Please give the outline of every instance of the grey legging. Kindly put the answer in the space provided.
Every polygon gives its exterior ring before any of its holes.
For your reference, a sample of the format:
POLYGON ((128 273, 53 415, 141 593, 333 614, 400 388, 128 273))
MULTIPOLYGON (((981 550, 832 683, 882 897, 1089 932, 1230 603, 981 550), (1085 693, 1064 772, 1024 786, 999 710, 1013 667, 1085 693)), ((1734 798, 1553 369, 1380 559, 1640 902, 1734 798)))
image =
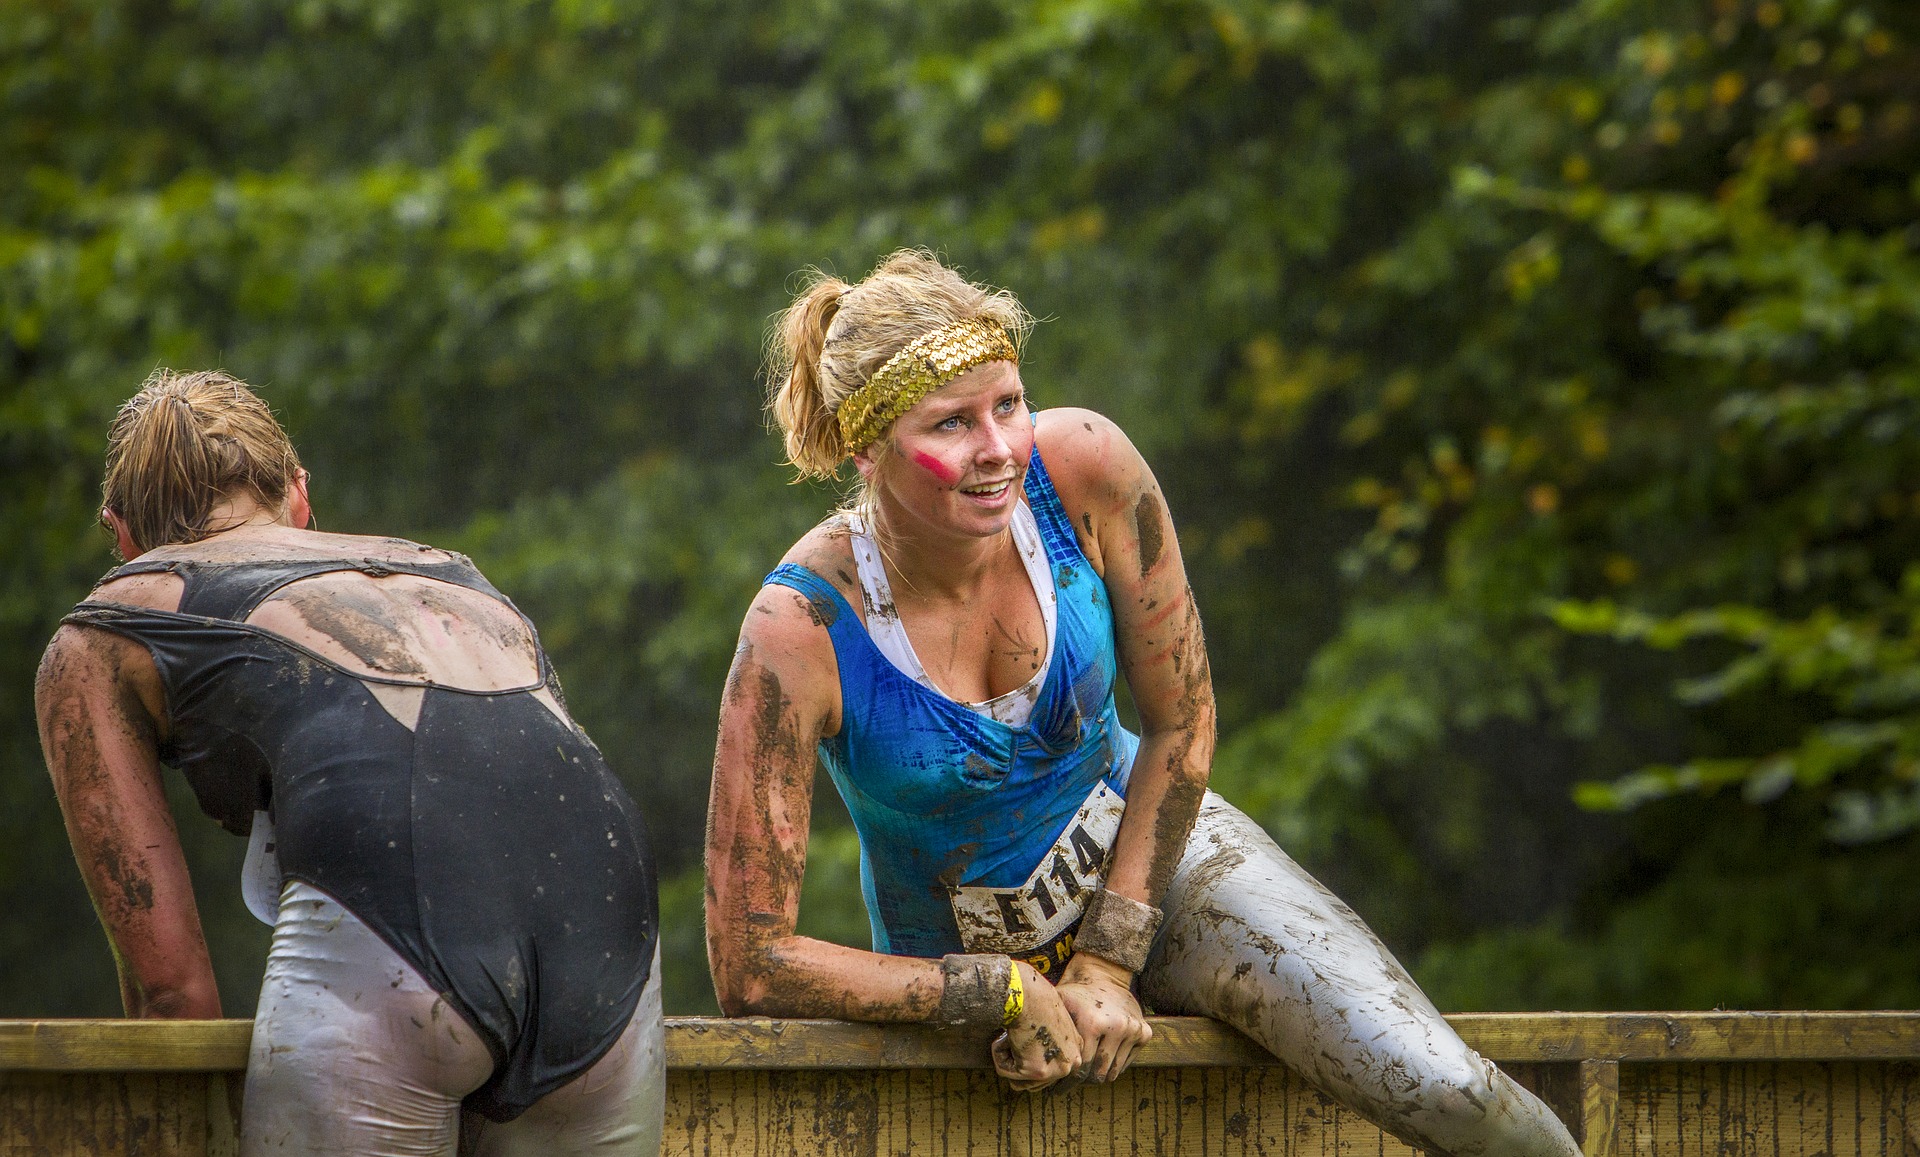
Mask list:
POLYGON ((1412 1146, 1456 1157, 1576 1157, 1581 1150, 1548 1107, 1464 1044, 1385 946, 1348 907, 1289 858, 1258 826, 1211 791, 1164 901, 1165 923, 1141 979, 1142 995, 1157 1012, 1212 1016, 1244 1032, 1334 1098, 1412 1146))
POLYGON ((488 1157, 651 1157, 659 1153, 663 1126, 665 1079, 658 955, 635 1015, 606 1056, 509 1123, 498 1124, 462 1110, 462 1098, 489 1078, 494 1060, 479 1036, 416 971, 363 922, 312 885, 290 880, 281 899, 250 1051, 239 1149, 242 1157, 317 1157, 345 1153, 400 1157, 452 1157, 456 1152, 488 1157))

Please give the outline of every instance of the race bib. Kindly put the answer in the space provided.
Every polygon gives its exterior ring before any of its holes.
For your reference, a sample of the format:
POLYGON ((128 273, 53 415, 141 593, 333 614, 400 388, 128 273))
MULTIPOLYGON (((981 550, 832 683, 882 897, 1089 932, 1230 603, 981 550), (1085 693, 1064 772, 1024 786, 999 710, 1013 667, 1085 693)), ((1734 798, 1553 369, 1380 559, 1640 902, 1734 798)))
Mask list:
POLYGON ((1054 844, 1047 850, 1023 885, 1010 888, 949 886, 949 893, 963 946, 969 953, 1002 953, 1026 962, 1043 975, 1056 971, 1071 956, 1073 935, 1087 903, 1104 882, 1111 849, 1121 821, 1126 801, 1100 781, 1054 844))

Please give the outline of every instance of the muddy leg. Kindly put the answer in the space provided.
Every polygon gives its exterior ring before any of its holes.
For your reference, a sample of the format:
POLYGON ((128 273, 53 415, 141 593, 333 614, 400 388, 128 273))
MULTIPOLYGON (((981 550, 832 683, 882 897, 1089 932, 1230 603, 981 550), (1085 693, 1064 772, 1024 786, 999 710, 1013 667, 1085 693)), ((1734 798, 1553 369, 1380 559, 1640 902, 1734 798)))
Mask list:
POLYGON ((1208 792, 1188 848, 1165 899, 1166 924, 1141 979, 1143 994, 1156 1011, 1214 1016, 1242 1030, 1338 1100, 1410 1145, 1454 1157, 1578 1157, 1579 1146, 1547 1107, 1463 1043, 1392 955, 1352 911, 1285 855, 1260 828, 1215 794, 1208 792))

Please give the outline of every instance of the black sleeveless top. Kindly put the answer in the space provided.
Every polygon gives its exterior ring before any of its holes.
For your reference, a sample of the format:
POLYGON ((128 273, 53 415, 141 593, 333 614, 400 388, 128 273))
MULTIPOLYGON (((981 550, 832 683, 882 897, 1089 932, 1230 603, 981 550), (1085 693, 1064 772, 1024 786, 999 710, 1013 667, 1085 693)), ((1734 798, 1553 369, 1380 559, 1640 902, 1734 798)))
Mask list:
POLYGON ((272 812, 282 875, 317 886, 374 929, 471 1023, 494 1054, 495 1072, 465 1103, 493 1120, 507 1121, 600 1059, 624 1030, 647 982, 658 935, 657 885, 649 841, 636 807, 585 733, 560 718, 532 693, 559 687, 536 637, 540 681, 522 688, 487 693, 350 671, 293 641, 243 622, 274 591, 304 578, 352 569, 377 577, 398 572, 444 581, 509 603, 462 555, 440 562, 351 559, 245 562, 146 561, 119 567, 101 580, 170 571, 185 583, 177 613, 88 600, 62 620, 124 635, 150 650, 165 691, 170 728, 160 759, 184 773, 205 812, 235 834, 246 834, 258 808, 272 812), (368 683, 424 689, 417 724, 410 730, 375 699, 368 683))

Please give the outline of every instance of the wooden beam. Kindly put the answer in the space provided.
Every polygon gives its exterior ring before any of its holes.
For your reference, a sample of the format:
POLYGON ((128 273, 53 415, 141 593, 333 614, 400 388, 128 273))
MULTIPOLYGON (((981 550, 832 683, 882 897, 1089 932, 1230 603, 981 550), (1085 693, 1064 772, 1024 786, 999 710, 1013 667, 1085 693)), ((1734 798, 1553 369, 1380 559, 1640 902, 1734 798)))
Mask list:
POLYGON ((253 1025, 249 1020, 208 1021, 103 1019, 89 1020, 0 1021, 0 1071, 115 1072, 218 1071, 245 1070, 253 1025))
MULTIPOLYGON (((1805 1060, 1920 1059, 1920 1012, 1845 1012, 1685 1013, 1583 1013, 1460 1014, 1447 1018, 1471 1047, 1499 1062, 1805 1060)), ((680 1068, 978 1068, 987 1066, 979 1042, 923 1026, 885 1026, 825 1021, 668 1018, 668 1064, 680 1068)), ((1153 1017, 1154 1039, 1136 1051, 1134 1064, 1145 1068, 1273 1066, 1275 1060, 1237 1031, 1205 1018, 1153 1017)))
MULTIPOLYGON (((1655 1061, 1920 1060, 1920 1012, 1719 1012, 1715 1013, 1556 1013, 1464 1014, 1448 1018, 1469 1044, 1496 1062, 1655 1061)), ((808 1020, 667 1018, 666 1046, 669 1066, 678 1069, 946 1069, 986 1068, 982 1041, 916 1024, 891 1026, 808 1020)), ((251 1024, 245 1021, 0 1020, 0 1071, 239 1071, 245 1067, 251 1024)), ((1135 1064, 1143 1068, 1263 1067, 1276 1062, 1235 1030, 1202 1018, 1153 1018, 1154 1039, 1137 1051, 1135 1064)))
POLYGON ((1496 1061, 1563 1061, 1592 1059, 1626 1061, 1863 1060, 1920 1059, 1920 1013, 1908 1011, 1861 1012, 1731 1012, 1462 1014, 1448 1018, 1466 1042, 1496 1061))

